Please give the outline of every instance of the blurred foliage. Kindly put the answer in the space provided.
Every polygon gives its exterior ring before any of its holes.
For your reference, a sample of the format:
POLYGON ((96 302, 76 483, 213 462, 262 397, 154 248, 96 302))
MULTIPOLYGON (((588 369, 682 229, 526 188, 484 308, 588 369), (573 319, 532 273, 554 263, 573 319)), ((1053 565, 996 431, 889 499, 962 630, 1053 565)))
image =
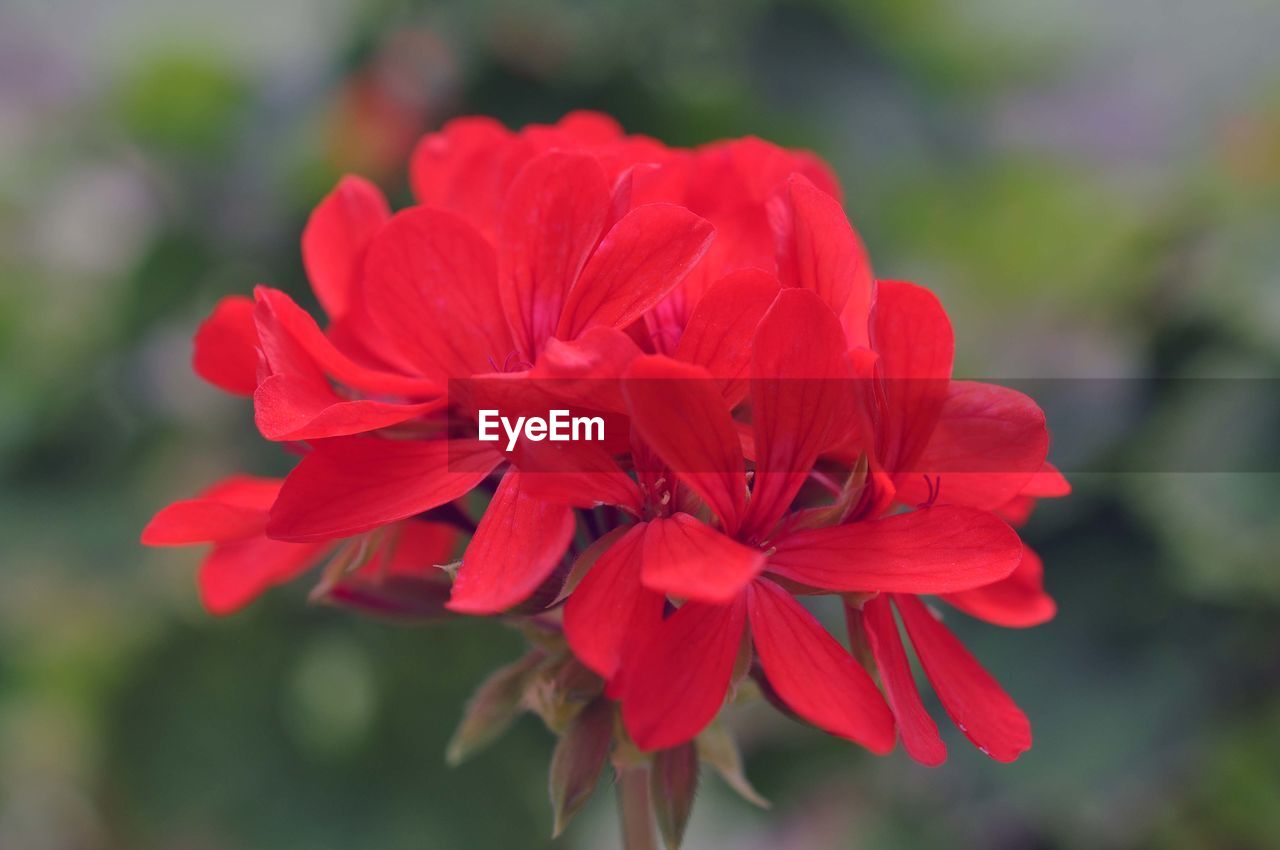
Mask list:
MULTIPOLYGON (((631 129, 684 145, 746 132, 817 150, 842 172, 849 206, 883 277, 913 278, 936 288, 956 319, 962 371, 974 376, 1280 375, 1280 18, 1253 1, 1091 4, 820 0, 392 3, 12 4, 0 16, 0 495, 0 848, 552 847, 545 780, 552 739, 524 718, 497 746, 454 770, 444 767, 444 749, 467 696, 492 668, 519 655, 519 637, 488 622, 407 630, 305 605, 303 587, 285 589, 231 620, 211 620, 194 603, 194 552, 141 550, 135 536, 153 509, 235 469, 279 474, 289 461, 255 438, 248 406, 201 385, 188 369, 190 333, 218 296, 269 281, 308 301, 296 244, 308 209, 342 171, 361 171, 405 202, 404 160, 415 136, 452 115, 480 111, 517 125, 585 106, 613 112, 631 129)), ((750 707, 734 716, 751 779, 776 807, 757 813, 705 776, 687 847, 1267 847, 1280 835, 1277 663, 1276 474, 1076 476, 1077 495, 1041 510, 1026 535, 1043 552, 1061 615, 1042 629, 1008 633, 957 618, 956 629, 1032 715, 1038 743, 1016 766, 993 765, 952 735, 950 762, 938 771, 868 755, 750 707)), ((1210 398, 1167 398, 1124 433, 1099 435, 1098 455, 1230 439, 1274 444, 1274 432, 1210 398)), ((557 846, 614 847, 611 802, 597 798, 557 846)))
POLYGON ((148 57, 146 63, 121 82, 115 103, 107 106, 118 117, 123 129, 142 146, 157 151, 172 151, 193 156, 213 157, 233 139, 240 114, 247 106, 250 90, 243 80, 216 58, 202 58, 197 45, 194 52, 176 51, 171 54, 148 57))

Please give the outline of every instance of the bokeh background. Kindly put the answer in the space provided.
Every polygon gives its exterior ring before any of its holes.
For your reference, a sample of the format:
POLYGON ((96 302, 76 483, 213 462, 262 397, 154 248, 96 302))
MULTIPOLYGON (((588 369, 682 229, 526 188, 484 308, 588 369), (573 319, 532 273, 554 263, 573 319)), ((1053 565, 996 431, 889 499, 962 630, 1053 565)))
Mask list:
MULTIPOLYGON (((630 129, 686 145, 744 133, 814 149, 835 164, 880 276, 915 279, 938 290, 957 324, 961 373, 1009 377, 1280 376, 1280 8, 1268 0, 979 0, 543 2, 342 2, 8 0, 0 8, 0 849, 157 848, 612 848, 617 840, 607 788, 554 846, 544 776, 552 738, 532 717, 471 763, 449 770, 442 751, 465 697, 491 667, 517 655, 521 640, 502 626, 469 620, 432 628, 397 628, 306 604, 304 586, 283 589, 230 620, 206 617, 194 598, 195 551, 143 551, 136 535, 152 511, 231 470, 280 471, 285 461, 255 436, 248 406, 205 387, 188 369, 191 333, 218 297, 265 281, 304 295, 297 239, 308 209, 344 171, 366 174, 404 200, 406 152, 419 133, 458 113, 489 113, 515 126, 586 106, 611 111, 630 129)), ((951 761, 930 771, 897 754, 882 760, 756 709, 736 715, 751 777, 775 809, 757 812, 705 776, 689 848, 1072 847, 1280 847, 1280 482, 1274 474, 1076 474, 1076 496, 1041 508, 1026 534, 1043 552, 1060 617, 1030 632, 1000 631, 954 616, 955 627, 1034 719, 1036 746, 1013 767, 991 764, 950 730, 951 761)), ((1166 440, 1188 452, 1224 437, 1212 396, 1154 397, 1143 414, 1096 433, 1066 413, 1052 426, 1088 438, 1092 466, 1166 440)))

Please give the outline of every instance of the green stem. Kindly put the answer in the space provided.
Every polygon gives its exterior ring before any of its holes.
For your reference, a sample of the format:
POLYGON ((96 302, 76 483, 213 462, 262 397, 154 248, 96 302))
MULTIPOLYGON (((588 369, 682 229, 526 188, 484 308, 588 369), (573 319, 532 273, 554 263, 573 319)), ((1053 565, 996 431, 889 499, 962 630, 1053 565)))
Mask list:
POLYGON ((650 799, 649 770, 647 766, 628 766, 617 769, 617 795, 624 850, 658 850, 659 845, 657 840, 650 799))

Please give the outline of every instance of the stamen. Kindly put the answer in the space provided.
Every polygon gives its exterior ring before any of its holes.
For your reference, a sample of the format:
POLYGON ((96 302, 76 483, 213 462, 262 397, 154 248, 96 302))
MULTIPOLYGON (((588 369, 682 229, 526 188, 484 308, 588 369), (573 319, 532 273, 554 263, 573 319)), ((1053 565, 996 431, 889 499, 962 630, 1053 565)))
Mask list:
POLYGON ((924 478, 928 489, 927 500, 923 503, 917 505, 917 509, 927 509, 932 507, 940 496, 941 488, 941 474, 937 475, 933 480, 925 473, 924 478))
POLYGON ((533 367, 532 363, 520 357, 518 350, 513 350, 508 352, 500 366, 492 356, 487 356, 487 361, 494 372, 505 374, 513 370, 513 366, 519 369, 529 369, 533 367))

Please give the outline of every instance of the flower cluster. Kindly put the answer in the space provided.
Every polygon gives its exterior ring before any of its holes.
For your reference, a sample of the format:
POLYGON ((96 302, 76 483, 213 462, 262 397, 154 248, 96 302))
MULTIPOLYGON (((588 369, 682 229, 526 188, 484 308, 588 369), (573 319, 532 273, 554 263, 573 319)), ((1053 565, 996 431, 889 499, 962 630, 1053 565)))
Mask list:
POLYGON ((605 762, 652 772, 656 811, 669 841, 679 842, 700 755, 750 795, 715 719, 728 700, 758 691, 787 714, 881 754, 901 743, 919 763, 941 764, 946 747, 918 692, 898 620, 944 710, 972 742, 995 760, 1012 761, 1032 743, 1027 717, 923 601, 927 595, 1001 627, 1033 626, 1054 615, 1039 561, 1014 531, 1039 498, 1066 495, 1068 484, 1046 461, 1048 434, 1040 408, 1020 392, 952 378, 953 330, 937 298, 916 284, 875 279, 830 171, 816 157, 747 138, 686 151, 624 133, 606 116, 578 113, 513 133, 489 119, 458 119, 420 142, 410 166, 416 205, 394 213, 373 184, 348 176, 315 209, 302 236, 303 263, 326 318, 323 326, 278 289, 223 299, 195 336, 195 370, 220 389, 252 398, 259 432, 302 456, 285 480, 234 476, 159 512, 142 535, 148 545, 213 544, 198 576, 202 600, 215 614, 235 611, 269 588, 323 564, 313 598, 386 615, 419 618, 464 614, 502 617, 522 625, 534 647, 480 689, 451 752, 460 757, 519 709, 535 709, 562 738, 552 765, 558 823, 584 800, 605 762), (601 443, 507 445, 476 439, 480 408, 526 411, 560 406, 599 413, 609 433, 601 443), (848 645, 833 636, 813 611, 843 612, 848 645))

